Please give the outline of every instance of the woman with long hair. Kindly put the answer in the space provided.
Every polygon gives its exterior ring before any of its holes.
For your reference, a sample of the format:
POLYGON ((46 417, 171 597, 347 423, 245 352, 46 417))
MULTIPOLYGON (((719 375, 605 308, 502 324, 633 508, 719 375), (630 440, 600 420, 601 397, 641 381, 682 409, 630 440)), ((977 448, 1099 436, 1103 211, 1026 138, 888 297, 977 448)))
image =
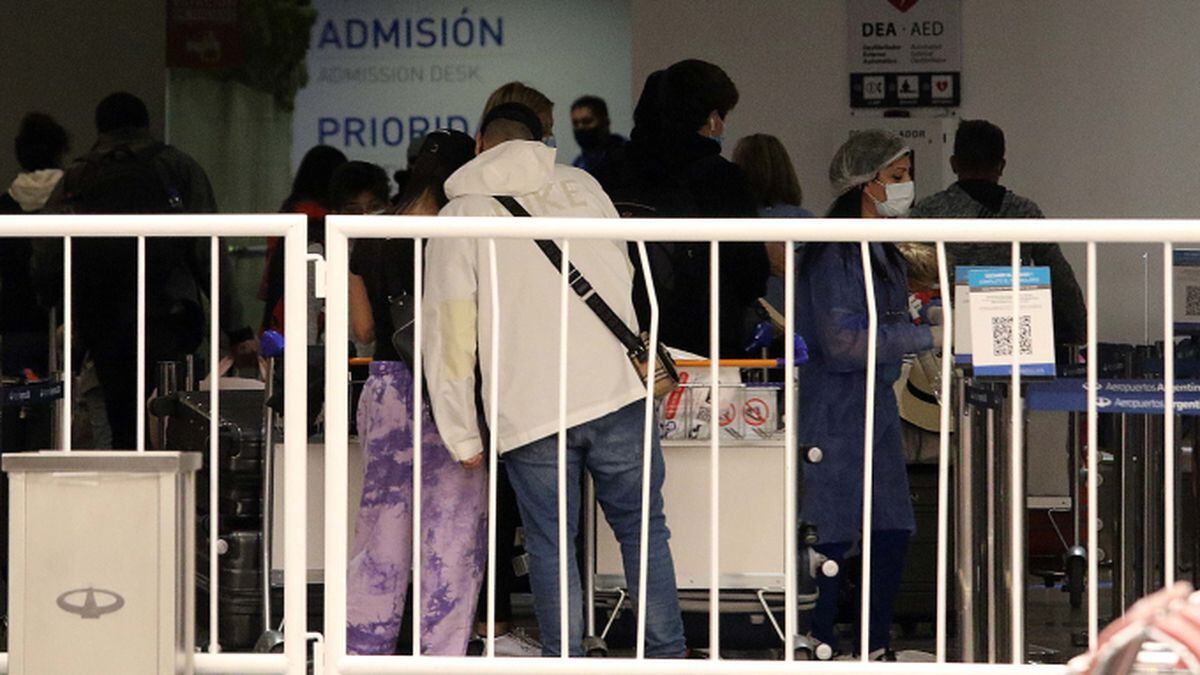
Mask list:
MULTIPOLYGON (((868 312, 861 246, 857 243, 809 243, 796 276, 796 322, 809 347, 810 361, 799 369, 798 437, 801 443, 822 448, 824 460, 804 468, 801 520, 818 528, 817 552, 839 563, 861 551, 868 326, 868 312)), ((869 632, 869 651, 875 660, 894 660, 889 633, 909 538, 915 526, 901 441, 899 415, 893 389, 904 355, 940 347, 941 331, 913 323, 909 315, 905 260, 893 243, 873 243, 868 246, 878 321, 874 403, 871 601, 869 632)), ((892 218, 905 216, 913 198, 912 152, 897 135, 883 131, 868 131, 852 136, 835 155, 828 174, 837 197, 827 216, 833 218, 892 218)), ((812 618, 813 637, 838 649, 835 624, 842 574, 818 578, 819 597, 812 618)))
MULTIPOLYGON (((358 406, 357 423, 365 458, 363 491, 348 565, 347 648, 351 654, 394 654, 412 568, 413 510, 413 416, 422 416, 421 597, 414 605, 413 618, 421 622, 421 654, 464 656, 472 633, 475 609, 486 558, 486 469, 478 463, 470 467, 454 461, 442 441, 427 404, 415 402, 412 372, 400 340, 394 341, 393 303, 412 302, 414 249, 412 239, 358 239, 350 261, 350 308, 352 329, 358 342, 375 342, 376 351, 358 406)), ((436 215, 447 200, 442 186, 451 173, 474 156, 474 140, 458 131, 436 131, 425 136, 397 212, 404 215, 436 215)), ((372 213, 387 204, 387 194, 347 195, 342 206, 347 212, 372 213)), ((378 176, 386 187, 387 175, 379 168, 378 176)))
MULTIPOLYGON (((330 146, 317 145, 306 152, 294 177, 291 191, 280 206, 280 213, 297 213, 306 215, 308 219, 308 243, 323 242, 324 218, 330 211, 329 188, 335 170, 347 162, 347 157, 339 150, 330 146)), ((284 265, 277 238, 270 238, 267 243, 266 264, 257 297, 265 303, 260 330, 272 329, 283 332, 284 265)))

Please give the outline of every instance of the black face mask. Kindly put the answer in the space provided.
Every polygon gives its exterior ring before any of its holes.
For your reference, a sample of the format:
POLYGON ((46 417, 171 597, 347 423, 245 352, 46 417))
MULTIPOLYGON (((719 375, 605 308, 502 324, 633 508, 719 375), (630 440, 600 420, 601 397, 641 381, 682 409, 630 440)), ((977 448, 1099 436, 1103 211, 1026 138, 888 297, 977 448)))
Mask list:
POLYGON ((601 127, 594 127, 589 129, 574 129, 574 137, 576 142, 582 150, 587 151, 598 148, 607 135, 601 127))

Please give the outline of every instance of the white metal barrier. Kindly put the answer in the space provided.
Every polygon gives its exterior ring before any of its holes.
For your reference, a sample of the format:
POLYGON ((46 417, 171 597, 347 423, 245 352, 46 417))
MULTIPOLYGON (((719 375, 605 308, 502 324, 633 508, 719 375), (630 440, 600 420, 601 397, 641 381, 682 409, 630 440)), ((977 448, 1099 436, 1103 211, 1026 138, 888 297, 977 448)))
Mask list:
MULTIPOLYGON (((579 672, 784 672, 794 667, 784 662, 727 662, 719 660, 719 615, 716 592, 710 598, 711 653, 708 662, 644 662, 645 616, 639 616, 637 658, 619 662, 495 659, 492 651, 494 587, 488 583, 488 657, 468 660, 420 655, 384 657, 346 656, 346 475, 348 388, 344 378, 333 376, 346 368, 348 335, 344 318, 347 314, 348 238, 408 237, 417 239, 414 286, 421 297, 421 241, 427 238, 452 237, 488 239, 493 289, 497 287, 494 238, 550 239, 567 235, 572 239, 711 241, 713 245, 711 279, 713 350, 715 356, 718 309, 717 241, 788 241, 786 257, 786 345, 793 344, 794 265, 793 241, 862 241, 869 324, 862 551, 864 570, 870 570, 874 388, 876 316, 867 241, 937 241, 941 288, 948 289, 945 242, 1011 242, 1014 292, 1019 281, 1020 242, 1083 242, 1087 243, 1088 354, 1096 355, 1095 242, 1164 241, 1164 282, 1169 293, 1172 242, 1200 242, 1200 229, 1185 221, 986 220, 905 220, 902 225, 890 220, 757 219, 621 220, 544 218, 330 217, 327 222, 328 281, 327 386, 326 619, 330 673, 428 673, 453 671, 502 673, 579 672)), ((1011 424, 1010 449, 1014 458, 1008 480, 1014 493, 1011 514, 1013 666, 1007 672, 1025 671, 1024 550, 1023 416, 1015 414, 1011 424)), ((947 665, 947 574, 949 405, 941 406, 937 570, 936 656, 941 672, 986 670, 979 665, 947 665)), ((787 508, 785 661, 792 660, 795 630, 796 544, 794 536, 797 514, 795 499, 796 435, 790 422, 787 428, 787 508)), ((1094 646, 1098 629, 1096 521, 1094 512, 1089 520, 1088 618, 1090 643, 1094 646)), ((719 571, 717 519, 719 434, 713 434, 711 448, 712 550, 710 555, 712 588, 718 588, 719 571)), ((1088 359, 1089 438, 1096 439, 1096 358, 1088 359)), ((1175 556, 1173 491, 1168 493, 1164 547, 1170 569, 1175 556)), ((871 588, 869 573, 862 576, 862 655, 866 661, 871 588)), ((796 419, 792 354, 788 354, 786 391, 788 420, 796 419)), ((640 606, 644 606, 647 528, 643 519, 640 571, 640 606)), ((420 426, 414 429, 414 486, 420 491, 420 426)), ((953 314, 947 301, 943 330, 945 352, 952 350, 953 314)), ((950 401, 951 362, 943 358, 941 401, 950 401)), ((417 304, 415 380, 420 401, 420 308, 417 304)), ((1165 439, 1166 477, 1174 476, 1173 439, 1169 427, 1165 439)), ((1164 303, 1164 340, 1170 345, 1174 337, 1170 301, 1164 303)), ((1020 397, 1018 350, 1013 350, 1011 384, 1015 397, 1020 397)), ((1170 407, 1174 381, 1169 348, 1164 382, 1170 407)), ((419 494, 415 497, 414 560, 419 560, 419 494)), ((569 289, 563 274, 561 320, 565 336, 569 289)), ((1096 443, 1089 444, 1088 476, 1098 476, 1096 443)), ((560 534, 560 589, 565 589, 565 538, 560 534)), ((930 666, 872 665, 882 671, 928 670, 930 666)), ((490 395, 492 416, 498 405, 494 356, 490 395)), ((420 564, 413 564, 413 596, 420 599, 420 564)), ((835 672, 852 666, 809 663, 804 667, 835 672)), ((494 292, 492 306, 493 333, 497 335, 500 309, 494 292)), ((560 533, 563 528, 564 480, 559 472, 560 533)), ((489 509, 489 547, 495 549, 495 522, 489 509)), ((565 412, 560 409, 560 470, 562 463, 565 412)), ((567 653, 565 603, 561 622, 563 654, 567 653)), ((1088 483, 1089 503, 1096 504, 1096 480, 1088 483)), ((420 645, 420 621, 414 621, 413 645, 420 645)), ((489 488, 489 504, 495 509, 494 473, 489 488)), ((563 241, 563 266, 567 265, 569 242, 563 241)), ((1019 314, 1019 293, 1014 293, 1014 320, 1019 314)), ((711 395, 715 402, 719 394, 714 373, 711 395)), ((560 344, 560 363, 565 363, 567 344, 560 344)), ((651 418, 648 414, 645 442, 649 448, 651 418)), ((490 451, 493 467, 497 456, 494 439, 490 451)), ((656 331, 651 334, 651 351, 658 344, 656 331)), ((643 244, 641 266, 648 273, 643 244)))
MULTIPOLYGON (((307 222, 303 215, 180 215, 94 216, 24 215, 0 217, 0 247, 7 237, 63 238, 63 307, 64 311, 63 394, 60 433, 63 450, 71 451, 72 293, 72 241, 81 237, 136 237, 138 258, 137 377, 136 450, 145 451, 146 258, 145 237, 210 237, 211 267, 209 295, 213 318, 210 331, 210 407, 212 411, 209 430, 210 504, 210 641, 207 654, 196 654, 197 673, 305 673, 307 657, 305 573, 306 520, 306 402, 302 395, 288 396, 285 401, 285 448, 288 458, 284 483, 285 520, 288 524, 284 564, 284 654, 223 654, 219 643, 218 462, 220 393, 218 385, 220 276, 217 263, 219 238, 238 236, 282 236, 285 259, 285 289, 288 298, 304 298, 307 292, 306 264, 307 222)), ((306 302, 286 302, 285 318, 289 339, 301 347, 285 360, 284 383, 288 391, 306 392, 306 302)), ((0 669, 7 671, 7 654, 0 661, 0 669)))
MULTIPOLYGON (((1015 273, 1020 242, 1085 242, 1087 246, 1088 354, 1096 354, 1096 242, 1163 241, 1164 287, 1170 293, 1173 242, 1200 243, 1200 230, 1191 221, 1018 221, 906 220, 901 227, 894 220, 654 220, 332 217, 327 222, 327 316, 347 316, 348 237, 401 237, 552 238, 568 233, 572 239, 727 241, 936 241, 942 254, 945 242, 979 241, 1012 243, 1015 273)), ((345 655, 346 593, 348 386, 339 376, 347 364, 347 328, 345 320, 330 320, 327 329, 327 445, 325 530, 327 673, 446 672, 537 673, 545 672, 716 673, 788 673, 797 666, 784 662, 722 661, 714 648, 709 661, 653 661, 643 659, 644 617, 639 617, 637 659, 610 660, 495 659, 489 639, 488 657, 477 659, 414 656, 362 657, 345 655)), ((305 296, 305 220, 295 216, 14 216, 0 218, 0 246, 4 237, 64 237, 65 306, 70 307, 71 239, 82 236, 139 236, 139 256, 144 256, 144 236, 190 236, 215 237, 277 235, 285 237, 287 296, 305 296)), ((285 556, 285 653, 281 655, 220 654, 216 643, 196 659, 197 672, 305 672, 305 575, 306 503, 305 420, 303 396, 291 395, 286 399, 286 520, 289 525, 285 556)), ((1023 583, 1012 583, 1014 665, 1002 668, 946 663, 948 406, 943 406, 939 490, 937 655, 940 672, 1060 672, 1063 668, 1022 666, 1024 613, 1023 583)), ((787 602, 785 659, 791 661, 795 623, 796 546, 794 542, 796 437, 790 424, 787 437, 787 602)), ((1168 415, 1164 443, 1167 501, 1164 510, 1164 550, 1169 581, 1175 556, 1174 445, 1172 415, 1168 415)), ((1089 518, 1088 624, 1092 646, 1098 631, 1097 518, 1089 518)), ((865 433, 863 557, 867 570, 871 553, 871 433, 865 433)), ((1013 579, 1023 579, 1023 499, 1012 500, 1013 579)), ((1010 442, 1015 461, 1008 479, 1019 497, 1022 486, 1022 416, 1014 415, 1010 442)), ((1088 360, 1088 430, 1093 440, 1097 432, 1097 358, 1088 360)), ((305 304, 287 304, 286 319, 292 341, 305 342, 305 304)), ((294 357, 285 363, 285 385, 290 392, 305 391, 305 361, 294 357)), ((422 261, 418 245, 415 259, 417 294, 417 401, 420 396, 420 290, 422 261)), ((1164 375, 1167 410, 1172 410, 1174 379, 1172 351, 1167 349, 1164 375)), ((790 311, 794 298, 794 252, 787 246, 786 302, 790 311)), ((880 672, 929 672, 928 664, 872 664, 880 672)), ((716 512, 713 508, 711 580, 719 579, 716 512)), ((1163 333, 1168 345, 1174 339, 1172 304, 1164 302, 1163 333)), ((806 664, 815 671, 857 672, 861 664, 806 664)), ((713 645, 719 637, 718 599, 714 594, 710 611, 713 645)), ((420 477, 420 415, 415 427, 414 475, 420 477)), ((713 474, 712 497, 716 506, 718 437, 711 444, 713 474)), ((951 349, 953 312, 946 305, 944 350, 951 349)), ((1087 460, 1089 477, 1098 476, 1098 452, 1091 442, 1087 460)), ((869 623, 869 573, 863 586, 863 625, 869 623)), ((795 407, 789 354, 787 405, 790 420, 795 407)), ((949 359, 943 361, 942 400, 949 401, 949 359)), ((489 584, 489 635, 494 634, 494 588, 489 584)), ((413 565, 414 598, 420 598, 420 565, 413 565)), ((70 407, 64 411, 63 437, 69 450, 70 407)), ((489 393, 494 416, 498 395, 494 371, 489 393)), ((489 545, 495 550, 495 517, 489 514, 489 545)), ((646 571, 645 521, 643 517, 641 575, 646 571)), ((414 481, 416 520, 419 524, 420 479, 414 481)), ((1097 504, 1096 480, 1088 480, 1089 503, 1097 504)), ((796 327, 788 310, 786 344, 790 344, 796 327)), ((867 302, 872 337, 877 325, 873 302, 867 302)), ((145 300, 144 267, 139 274, 138 300, 145 300)), ((873 421, 873 398, 868 395, 864 420, 873 421)), ((868 293, 872 292, 870 264, 863 257, 868 293)), ((1019 368, 1012 368, 1013 391, 1019 396, 1019 368)), ((210 297, 219 298, 218 275, 214 271, 210 297)), ((72 329, 69 311, 63 325, 68 345, 72 329)), ((940 275, 943 288, 949 288, 943 254, 940 275)), ((868 364, 875 364, 873 336, 868 347, 868 364)), ((489 503, 495 504, 494 473, 489 486, 489 503)), ((138 351, 141 369, 146 344, 141 336, 138 351)), ((217 437, 215 415, 211 451, 215 459, 217 437)), ((213 388, 211 404, 218 411, 219 391, 213 388)), ((644 440, 648 444, 652 418, 648 414, 644 440)), ((414 627, 414 644, 420 645, 419 620, 414 627)), ((140 302, 139 327, 144 327, 144 302, 140 302)), ((67 373, 71 367, 69 348, 63 355, 67 373)), ((144 377, 139 377, 139 399, 144 399, 144 377)), ((718 279, 714 268, 712 295, 716 298, 718 279)), ((70 401, 70 380, 66 377, 64 397, 70 401)), ((715 302, 711 326, 720 324, 715 302)), ((414 560, 419 556, 419 537, 414 542, 414 560)), ((559 480, 560 502, 566 486, 559 480)), ((495 259, 494 241, 488 252, 495 259)))

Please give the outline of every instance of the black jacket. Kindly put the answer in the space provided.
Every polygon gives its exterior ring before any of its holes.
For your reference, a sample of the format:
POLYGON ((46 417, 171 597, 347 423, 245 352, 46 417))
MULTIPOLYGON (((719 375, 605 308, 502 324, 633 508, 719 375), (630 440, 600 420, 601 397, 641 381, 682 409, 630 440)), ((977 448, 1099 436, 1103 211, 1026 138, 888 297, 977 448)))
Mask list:
MULTIPOLYGON (((672 204, 658 215, 674 217, 755 217, 758 213, 745 177, 740 168, 722 157, 720 143, 695 133, 669 133, 638 124, 621 158, 620 187, 613 189, 614 202, 620 202, 623 195, 639 195, 653 202, 656 197, 672 204)), ((710 246, 708 242, 658 242, 650 245, 655 259, 654 274, 661 315, 661 339, 669 345, 704 355, 710 354, 709 321, 709 276, 710 246)), ((763 243, 726 243, 721 245, 720 298, 720 352, 724 357, 742 357, 755 301, 765 293, 770 266, 763 243)), ((635 303, 643 328, 649 325, 649 309, 635 247, 631 250, 636 271, 635 303)))

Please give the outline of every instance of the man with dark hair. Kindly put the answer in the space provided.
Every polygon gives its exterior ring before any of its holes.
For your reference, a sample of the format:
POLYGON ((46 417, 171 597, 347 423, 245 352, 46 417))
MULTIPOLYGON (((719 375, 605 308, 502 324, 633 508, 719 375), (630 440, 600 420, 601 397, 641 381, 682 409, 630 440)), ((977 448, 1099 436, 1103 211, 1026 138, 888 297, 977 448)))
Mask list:
MULTIPOLYGON (((559 378, 566 378, 567 557, 575 560, 583 470, 593 475, 596 493, 621 548, 631 595, 638 595, 645 389, 621 342, 585 301, 573 293, 568 310, 566 372, 558 373, 561 275, 552 253, 531 239, 495 240, 495 287, 488 242, 466 239, 432 239, 427 248, 424 339, 425 373, 436 423, 451 455, 468 466, 479 466, 486 448, 476 412, 476 364, 482 379, 483 405, 519 503, 530 561, 530 578, 544 655, 560 655, 559 551, 556 476, 558 413, 556 394, 559 378), (492 343, 499 350, 500 409, 489 410, 492 343), (492 294, 498 296, 499 334, 492 332, 492 294)), ((618 217, 598 183, 584 171, 555 163, 555 149, 545 145, 538 115, 522 104, 508 103, 491 108, 480 125, 480 154, 449 177, 444 186, 450 201, 439 215, 476 216, 618 217)), ((646 607, 646 656, 681 658, 686 650, 661 491, 666 472, 657 436, 651 442, 646 607)), ((568 259, 588 285, 591 302, 601 297, 611 309, 611 320, 636 328, 631 298, 632 278, 624 241, 571 240, 568 259)), ((567 565, 569 609, 568 654, 582 655, 583 609, 578 566, 567 565)))
MULTIPOLYGON (((216 212, 216 204, 207 175, 193 157, 152 137, 146 104, 129 92, 116 92, 102 99, 94 110, 97 140, 89 151, 70 165, 48 201, 46 212, 89 214, 172 214, 216 212)), ((138 256, 134 238, 85 238, 74 239, 73 318, 77 340, 90 352, 103 393, 113 447, 127 450, 137 445, 136 410, 146 402, 135 400, 137 387, 136 349, 138 256)), ((152 375, 157 361, 180 360, 198 348, 206 333, 207 321, 203 298, 209 286, 208 240, 167 237, 146 240, 146 374, 152 375)), ((232 331, 230 283, 222 283, 221 321, 235 356, 253 356, 253 334, 247 327, 232 331)), ((61 245, 56 241, 41 251, 35 264, 42 270, 61 270, 61 245)), ((221 265, 222 277, 229 271, 221 265)))
POLYGON ((573 161, 573 166, 585 170, 598 180, 602 187, 609 188, 614 180, 613 171, 614 154, 627 143, 624 137, 611 132, 611 124, 607 104, 602 98, 591 95, 585 95, 576 100, 571 107, 571 120, 575 139, 582 153, 573 161))
POLYGON ((389 206, 389 180, 385 170, 376 164, 360 161, 350 161, 337 168, 332 175, 329 188, 330 202, 334 212, 346 215, 369 215, 382 213, 389 206))
MULTIPOLYGON (((911 209, 911 218, 1044 218, 1043 213, 1034 201, 1017 195, 999 183, 1006 166, 1006 147, 1004 132, 996 125, 984 120, 963 120, 957 129, 950 164, 959 180, 946 189, 922 200, 911 209)), ((1058 243, 1022 244, 1023 264, 1050 267, 1055 337, 1059 344, 1080 344, 1086 340, 1086 309, 1082 292, 1070 264, 1065 258, 1058 243)), ((956 265, 1009 265, 1011 261, 1010 247, 1006 244, 984 243, 947 244, 947 255, 952 279, 956 265)))
MULTIPOLYGON (((619 169, 619 184, 609 191, 622 217, 757 217, 757 206, 743 171, 721 155, 726 118, 740 98, 735 84, 719 66, 690 58, 649 76, 634 112, 635 126, 619 169)), ((658 242, 650 244, 664 343, 699 354, 709 355, 709 271, 710 249, 708 243, 658 242)), ((752 330, 757 299, 765 294, 771 266, 764 243, 724 243, 720 249, 720 354, 725 357, 742 356, 752 330)), ((638 268, 635 300, 642 325, 647 325, 649 312, 644 283, 638 268)))
POLYGON ((140 98, 127 92, 114 92, 97 104, 94 118, 98 138, 88 153, 69 167, 62 183, 51 198, 50 206, 54 211, 84 213, 212 213, 218 210, 208 177, 198 163, 184 152, 151 137, 148 109, 140 98), (148 169, 144 172, 121 172, 140 184, 131 186, 111 184, 109 180, 92 181, 96 174, 116 180, 116 173, 97 169, 130 156, 148 169), (150 180, 150 174, 160 173, 157 181, 150 180))

